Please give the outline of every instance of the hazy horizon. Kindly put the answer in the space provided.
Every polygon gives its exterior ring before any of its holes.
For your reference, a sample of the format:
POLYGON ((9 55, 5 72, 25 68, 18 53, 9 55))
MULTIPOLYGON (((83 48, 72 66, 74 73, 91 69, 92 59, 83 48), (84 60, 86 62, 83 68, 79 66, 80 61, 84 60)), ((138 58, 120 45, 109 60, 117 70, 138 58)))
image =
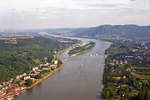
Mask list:
POLYGON ((77 0, 56 0, 54 1, 48 0, 6 0, 5 1, 1 1, 0 6, 1 7, 0 12, 0 30, 15 29, 36 29, 41 28, 39 29, 48 28, 72 28, 87 27, 91 27, 105 24, 120 25, 127 24, 146 25, 150 25, 150 1, 148 0, 81 0, 83 1, 77 0))

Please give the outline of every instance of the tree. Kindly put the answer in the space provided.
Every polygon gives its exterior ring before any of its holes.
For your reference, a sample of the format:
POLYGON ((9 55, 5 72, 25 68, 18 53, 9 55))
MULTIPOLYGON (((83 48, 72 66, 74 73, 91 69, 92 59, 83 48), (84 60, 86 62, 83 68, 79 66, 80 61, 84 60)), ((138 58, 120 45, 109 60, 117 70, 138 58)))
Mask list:
POLYGON ((32 81, 31 79, 27 79, 25 82, 26 87, 27 86, 31 86, 33 82, 32 81))
POLYGON ((150 90, 147 90, 145 94, 145 100, 149 100, 150 98, 150 90))

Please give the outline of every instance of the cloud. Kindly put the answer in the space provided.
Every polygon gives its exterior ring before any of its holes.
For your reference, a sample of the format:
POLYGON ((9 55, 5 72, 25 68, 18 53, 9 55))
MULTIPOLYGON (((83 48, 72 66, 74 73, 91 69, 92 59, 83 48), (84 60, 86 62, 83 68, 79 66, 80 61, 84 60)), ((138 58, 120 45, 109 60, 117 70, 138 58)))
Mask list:
POLYGON ((0 28, 10 29, 11 28, 37 28, 54 27, 52 28, 59 27, 76 27, 95 26, 101 24, 123 24, 127 23, 138 24, 150 24, 149 19, 150 21, 150 1, 148 0, 2 0, 0 4, 1 9, 0 10, 0 28), (113 20, 116 19, 118 20, 113 20))
POLYGON ((135 0, 129 0, 132 1, 137 1, 135 0))

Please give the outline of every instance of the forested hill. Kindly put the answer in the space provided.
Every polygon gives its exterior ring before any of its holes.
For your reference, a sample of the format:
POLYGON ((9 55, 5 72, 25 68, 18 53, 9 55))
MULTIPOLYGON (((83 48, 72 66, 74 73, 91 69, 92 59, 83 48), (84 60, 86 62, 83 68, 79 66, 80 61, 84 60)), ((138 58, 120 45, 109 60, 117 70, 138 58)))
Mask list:
POLYGON ((53 31, 49 29, 45 30, 46 32, 54 34, 66 35, 71 36, 86 37, 95 38, 99 38, 103 39, 108 38, 110 39, 115 38, 113 39, 120 38, 132 39, 141 40, 148 40, 146 39, 150 40, 150 26, 142 26, 134 25, 130 24, 132 25, 103 25, 95 27, 84 28, 64 29, 65 30, 61 29, 60 31, 60 29, 53 31))
POLYGON ((106 38, 110 37, 108 38, 119 37, 123 38, 138 39, 150 39, 150 26, 145 26, 129 25, 103 25, 101 26, 89 28, 85 28, 81 29, 73 30, 72 33, 75 33, 75 36, 86 37, 91 37, 104 38, 108 37, 106 38))
POLYGON ((6 81, 10 79, 10 78, 14 78, 16 75, 21 74, 30 70, 34 67, 38 66, 39 64, 44 62, 44 58, 47 57, 50 59, 51 59, 53 54, 52 54, 54 50, 59 50, 67 46, 67 45, 52 39, 41 37, 10 37, 8 38, 0 38, 0 83, 4 81, 6 81))

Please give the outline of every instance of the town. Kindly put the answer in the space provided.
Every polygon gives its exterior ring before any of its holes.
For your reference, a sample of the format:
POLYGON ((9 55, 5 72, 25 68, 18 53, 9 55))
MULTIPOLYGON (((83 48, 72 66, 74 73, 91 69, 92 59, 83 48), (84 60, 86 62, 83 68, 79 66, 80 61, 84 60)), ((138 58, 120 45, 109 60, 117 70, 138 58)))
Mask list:
POLYGON ((124 41, 114 40, 112 45, 106 50, 105 55, 106 60, 105 63, 104 73, 103 80, 104 78, 103 85, 103 90, 102 95, 104 99, 113 99, 118 100, 122 99, 141 100, 148 100, 150 97, 148 94, 150 93, 150 76, 149 71, 150 73, 150 66, 149 68, 150 62, 150 42, 146 42, 128 41, 124 41), (143 98, 145 99, 140 99, 143 98))
POLYGON ((3 82, 0 86, 0 100, 6 99, 10 100, 14 98, 13 97, 18 95, 22 92, 21 91, 31 88, 36 84, 37 84, 45 77, 59 67, 62 63, 57 57, 57 53, 55 50, 55 55, 54 55, 52 60, 50 61, 52 62, 48 62, 48 58, 45 57, 45 62, 44 64, 40 64, 40 65, 31 69, 33 70, 28 73, 24 73, 20 75, 17 75, 15 79, 11 78, 8 82, 3 82))

